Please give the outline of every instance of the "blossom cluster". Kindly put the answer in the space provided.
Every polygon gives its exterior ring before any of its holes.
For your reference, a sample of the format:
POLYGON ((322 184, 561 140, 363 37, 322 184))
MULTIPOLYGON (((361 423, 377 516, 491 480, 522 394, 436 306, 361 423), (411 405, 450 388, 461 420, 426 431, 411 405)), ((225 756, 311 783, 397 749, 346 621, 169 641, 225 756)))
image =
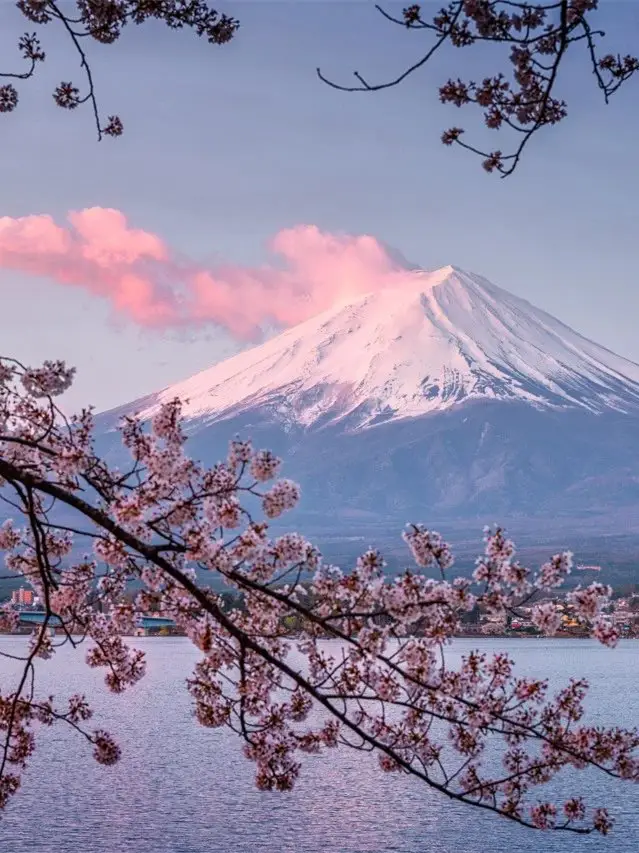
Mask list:
MULTIPOLYGON (((489 2, 485 0, 461 0, 441 10, 431 22, 437 34, 444 34, 455 47, 464 47, 483 41, 496 42, 510 46, 511 80, 502 71, 479 82, 449 79, 440 89, 440 101, 458 106, 474 103, 482 109, 486 127, 495 131, 508 126, 522 137, 514 154, 506 155, 500 150, 481 152, 461 140, 463 129, 454 126, 441 136, 445 145, 457 143, 484 155, 483 166, 487 172, 497 171, 505 175, 513 171, 529 137, 541 127, 554 125, 567 116, 567 104, 554 94, 559 68, 568 47, 582 41, 588 49, 595 76, 606 100, 639 69, 639 60, 635 57, 597 57, 596 42, 604 33, 592 27, 590 17, 598 8, 598 0, 570 0, 565 4, 549 3, 489 2)), ((422 21, 420 6, 412 6, 404 13, 407 26, 418 26, 422 21)))

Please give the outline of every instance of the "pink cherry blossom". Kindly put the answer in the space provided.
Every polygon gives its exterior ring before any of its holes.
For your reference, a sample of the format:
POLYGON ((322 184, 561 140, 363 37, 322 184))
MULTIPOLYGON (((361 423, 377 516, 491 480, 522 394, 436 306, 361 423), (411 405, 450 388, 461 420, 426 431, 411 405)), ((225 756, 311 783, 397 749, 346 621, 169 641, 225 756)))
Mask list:
POLYGON ((561 624, 561 613, 553 602, 544 602, 533 607, 532 616, 532 622, 539 630, 548 635, 552 635, 557 632, 561 624))
MULTIPOLYGON (((472 579, 448 576, 454 561, 450 548, 439 534, 420 524, 409 524, 403 535, 416 566, 389 578, 382 553, 370 548, 349 568, 325 564, 318 549, 298 532, 270 536, 268 522, 296 506, 301 494, 295 482, 275 478, 281 462, 238 437, 231 441, 227 458, 210 468, 189 459, 179 400, 163 404, 148 425, 130 417, 121 424, 122 443, 131 460, 119 471, 94 453, 91 411, 68 419, 52 399, 69 382, 73 372, 57 361, 33 370, 0 358, 0 480, 20 511, 20 527, 10 521, 0 528, 0 545, 7 569, 35 590, 43 603, 45 622, 32 634, 23 669, 28 674, 36 657, 46 661, 65 643, 86 643, 86 664, 103 670, 108 689, 120 694, 145 677, 146 659, 128 640, 140 617, 152 612, 171 618, 201 653, 187 684, 196 720, 205 727, 229 727, 244 742, 243 755, 255 765, 255 781, 260 790, 289 791, 304 771, 304 758, 341 746, 375 752, 381 772, 409 774, 458 802, 486 808, 531 828, 608 833, 612 820, 603 806, 577 796, 558 802, 537 796, 562 769, 594 767, 620 779, 639 780, 639 731, 586 724, 587 684, 576 678, 552 695, 544 678, 521 678, 510 655, 472 652, 453 665, 446 652, 465 615, 478 606, 497 632, 532 601, 532 620, 545 635, 558 631, 561 613, 546 595, 562 584, 570 569, 570 554, 556 554, 535 573, 516 559, 515 546, 502 529, 488 530, 472 579), (203 573, 219 581, 234 603, 197 580, 203 573), (253 518, 248 508, 261 505, 265 518, 253 518), (70 523, 57 525, 61 509, 70 523)), ((97 763, 109 765, 121 758, 117 739, 109 732, 85 728, 92 715, 91 701, 83 696, 40 696, 26 675, 0 697, 0 809, 19 790, 20 777, 36 747, 35 730, 66 723, 85 739, 97 763)), ((610 589, 597 583, 568 593, 566 599, 590 634, 609 647, 617 642, 617 632, 604 616, 610 589)), ((0 630, 13 630, 17 614, 7 607, 0 610, 0 630)))

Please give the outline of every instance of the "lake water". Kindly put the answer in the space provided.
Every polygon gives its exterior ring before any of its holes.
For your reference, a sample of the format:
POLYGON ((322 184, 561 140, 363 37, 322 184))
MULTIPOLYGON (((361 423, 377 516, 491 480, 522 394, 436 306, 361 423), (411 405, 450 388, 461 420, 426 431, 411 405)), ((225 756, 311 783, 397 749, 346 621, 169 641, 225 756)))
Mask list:
MULTIPOLYGON (((0 849, 12 853, 287 853, 531 853, 542 850, 546 853, 635 853, 639 837, 639 785, 610 780, 594 772, 578 774, 579 785, 568 784, 566 793, 583 793, 593 805, 609 805, 618 820, 613 835, 584 837, 526 830, 493 816, 448 803, 417 780, 384 775, 370 757, 341 751, 307 759, 296 790, 287 794, 257 792, 253 784, 252 765, 242 757, 240 741, 229 731, 203 729, 193 721, 184 682, 198 654, 188 641, 180 638, 147 638, 134 641, 148 653, 149 671, 144 680, 122 696, 111 696, 101 685, 100 674, 85 667, 82 654, 65 649, 39 668, 39 692, 94 694, 99 724, 116 734, 124 752, 121 762, 111 769, 95 764, 82 740, 60 726, 43 733, 22 787, 0 820, 0 849)), ((480 639, 455 641, 453 656, 477 647, 491 651, 508 648, 522 673, 546 676, 558 684, 572 675, 584 675, 591 681, 590 716, 598 722, 631 726, 639 724, 639 641, 628 641, 612 652, 589 641, 480 639)), ((0 651, 14 653, 25 648, 25 637, 0 637, 0 651)), ((14 664, 0 657, 0 690, 6 691, 14 664)))

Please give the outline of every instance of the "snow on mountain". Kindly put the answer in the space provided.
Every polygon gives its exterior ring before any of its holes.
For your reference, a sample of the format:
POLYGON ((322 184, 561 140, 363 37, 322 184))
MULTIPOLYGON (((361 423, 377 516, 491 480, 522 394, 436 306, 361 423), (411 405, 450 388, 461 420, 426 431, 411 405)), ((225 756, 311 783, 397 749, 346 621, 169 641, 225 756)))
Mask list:
POLYGON ((150 416, 162 401, 178 396, 185 401, 185 417, 211 422, 232 417, 257 407, 270 410, 278 421, 307 427, 346 420, 352 430, 446 410, 468 400, 521 401, 540 409, 575 408, 597 413, 606 411, 639 412, 639 366, 588 340, 544 312, 477 275, 449 266, 432 272, 412 270, 413 286, 374 292, 339 305, 213 367, 139 402, 143 416, 150 416))

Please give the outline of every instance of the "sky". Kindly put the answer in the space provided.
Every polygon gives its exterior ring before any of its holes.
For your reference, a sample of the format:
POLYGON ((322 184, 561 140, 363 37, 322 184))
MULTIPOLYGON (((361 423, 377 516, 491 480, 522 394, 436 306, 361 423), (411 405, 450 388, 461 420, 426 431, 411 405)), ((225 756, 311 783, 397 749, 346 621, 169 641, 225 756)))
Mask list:
MULTIPOLYGON (((483 133, 472 111, 440 106, 437 87, 450 76, 494 73, 500 63, 491 49, 451 50, 400 86, 378 94, 336 92, 316 79, 317 66, 338 81, 348 81, 354 68, 381 81, 420 55, 424 37, 384 22, 368 2, 296 2, 229 2, 220 7, 242 20, 239 35, 229 45, 213 48, 192 35, 151 24, 129 30, 114 46, 87 45, 103 114, 119 113, 126 127, 123 137, 98 143, 88 110, 64 112, 54 106, 50 92, 61 79, 81 80, 77 59, 60 33, 45 27, 41 35, 48 56, 36 79, 20 86, 20 108, 0 118, 0 336, 2 352, 30 363, 61 357, 78 367, 78 378, 65 403, 71 409, 90 404, 101 410, 135 399, 207 367, 256 340, 261 330, 287 325, 329 305, 343 289, 342 281, 359 282, 386 260, 378 254, 379 244, 394 247, 413 263, 430 269, 452 264, 478 273, 554 315, 588 337, 639 362, 639 171, 637 161, 639 79, 631 82, 605 107, 583 58, 569 61, 560 82, 570 115, 555 128, 536 134, 519 169, 506 181, 485 173, 473 155, 440 145, 440 132, 455 123, 483 133)), ((639 44, 639 15, 634 2, 604 2, 601 17, 611 51, 630 52, 639 44)), ((17 57, 15 42, 27 26, 12 3, 0 2, 0 61, 4 72, 17 57)))

